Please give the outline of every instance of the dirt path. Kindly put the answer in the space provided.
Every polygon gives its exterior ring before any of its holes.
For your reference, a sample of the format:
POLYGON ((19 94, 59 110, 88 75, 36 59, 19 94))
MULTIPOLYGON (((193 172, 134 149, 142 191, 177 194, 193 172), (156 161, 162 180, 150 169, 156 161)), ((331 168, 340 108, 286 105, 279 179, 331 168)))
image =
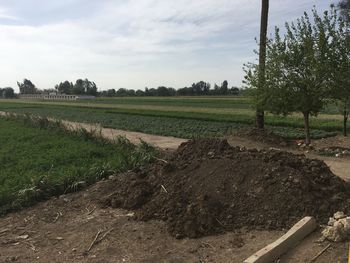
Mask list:
POLYGON ((117 129, 109 128, 104 128, 97 124, 77 123, 78 122, 63 121, 64 124, 75 129, 84 128, 90 131, 96 130, 102 134, 105 137, 112 140, 119 136, 124 136, 132 142, 132 143, 137 144, 142 140, 155 146, 165 150, 172 150, 177 149, 179 145, 188 140, 174 137, 154 135, 137 132, 126 131, 117 129))

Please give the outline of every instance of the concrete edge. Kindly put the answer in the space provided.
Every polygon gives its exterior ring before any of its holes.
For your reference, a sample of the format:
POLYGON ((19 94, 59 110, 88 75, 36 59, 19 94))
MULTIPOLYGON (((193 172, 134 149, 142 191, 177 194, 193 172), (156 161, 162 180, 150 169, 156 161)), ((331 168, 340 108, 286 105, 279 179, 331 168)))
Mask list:
POLYGON ((317 228, 316 220, 312 217, 305 217, 294 225, 288 232, 278 239, 257 252, 244 261, 244 263, 270 263, 278 259, 282 255, 286 253, 289 249, 295 246, 303 239, 317 228))

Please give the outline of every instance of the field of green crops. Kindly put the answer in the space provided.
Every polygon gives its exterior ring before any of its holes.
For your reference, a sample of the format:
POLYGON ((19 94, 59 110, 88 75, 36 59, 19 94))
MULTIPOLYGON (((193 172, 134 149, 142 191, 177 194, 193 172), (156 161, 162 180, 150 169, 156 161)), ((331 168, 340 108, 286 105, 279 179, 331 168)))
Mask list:
MULTIPOLYGON (((88 101, 67 102, 49 101, 0 100, 0 110, 21 113, 29 113, 73 121, 92 123, 99 123, 103 126, 133 131, 143 132, 152 134, 174 136, 183 138, 204 137, 217 137, 230 134, 241 128, 254 124, 254 111, 250 97, 123 97, 121 98, 100 98, 88 101)), ((266 119, 267 127, 276 133, 288 138, 303 138, 303 121, 301 116, 297 114, 286 117, 267 114, 266 119)), ((312 136, 316 138, 334 135, 342 131, 342 117, 338 115, 336 107, 328 107, 320 116, 311 118, 312 136)))
POLYGON ((0 162, 1 166, 0 173, 0 214, 26 206, 55 195, 77 190, 111 174, 131 169, 139 165, 143 165, 151 160, 152 156, 156 153, 155 149, 144 143, 136 147, 121 137, 114 144, 85 130, 71 131, 66 130, 60 122, 51 122, 46 119, 40 118, 14 117, 0 117, 0 162))

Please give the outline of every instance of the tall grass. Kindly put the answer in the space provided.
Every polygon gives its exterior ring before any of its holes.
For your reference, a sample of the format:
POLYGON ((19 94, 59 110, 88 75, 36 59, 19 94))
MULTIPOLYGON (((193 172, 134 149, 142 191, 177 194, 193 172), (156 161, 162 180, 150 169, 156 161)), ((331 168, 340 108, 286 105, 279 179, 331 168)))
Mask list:
POLYGON ((37 116, 25 115, 10 115, 0 118, 0 163, 1 167, 0 174, 0 214, 19 209, 45 199, 65 193, 79 190, 103 178, 148 164, 159 153, 156 149, 143 141, 138 145, 134 145, 125 138, 120 137, 116 138, 114 143, 102 137, 98 131, 88 131, 84 129, 73 130, 68 128, 59 121, 55 121, 37 116))

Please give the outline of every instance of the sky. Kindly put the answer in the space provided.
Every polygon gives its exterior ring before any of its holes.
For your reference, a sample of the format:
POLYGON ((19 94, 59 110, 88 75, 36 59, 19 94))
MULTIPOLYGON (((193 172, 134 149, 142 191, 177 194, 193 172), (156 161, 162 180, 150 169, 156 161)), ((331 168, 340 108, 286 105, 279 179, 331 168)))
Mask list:
MULTIPOLYGON (((57 83, 67 80, 74 82, 79 78, 86 78, 95 82, 100 90, 125 88, 134 89, 155 88, 162 85, 178 89, 201 80, 214 84, 220 84, 227 79, 230 86, 241 86, 244 73, 242 69, 243 63, 257 59, 253 51, 257 46, 256 40, 259 36, 260 24, 261 0, 74 0, 0 0, 0 87, 12 87, 18 91, 16 82, 28 78, 40 89, 53 88, 57 83)), ((274 26, 283 27, 286 21, 293 21, 315 5, 320 12, 326 10, 333 1, 329 0, 270 0, 269 34, 273 32, 274 26)))

